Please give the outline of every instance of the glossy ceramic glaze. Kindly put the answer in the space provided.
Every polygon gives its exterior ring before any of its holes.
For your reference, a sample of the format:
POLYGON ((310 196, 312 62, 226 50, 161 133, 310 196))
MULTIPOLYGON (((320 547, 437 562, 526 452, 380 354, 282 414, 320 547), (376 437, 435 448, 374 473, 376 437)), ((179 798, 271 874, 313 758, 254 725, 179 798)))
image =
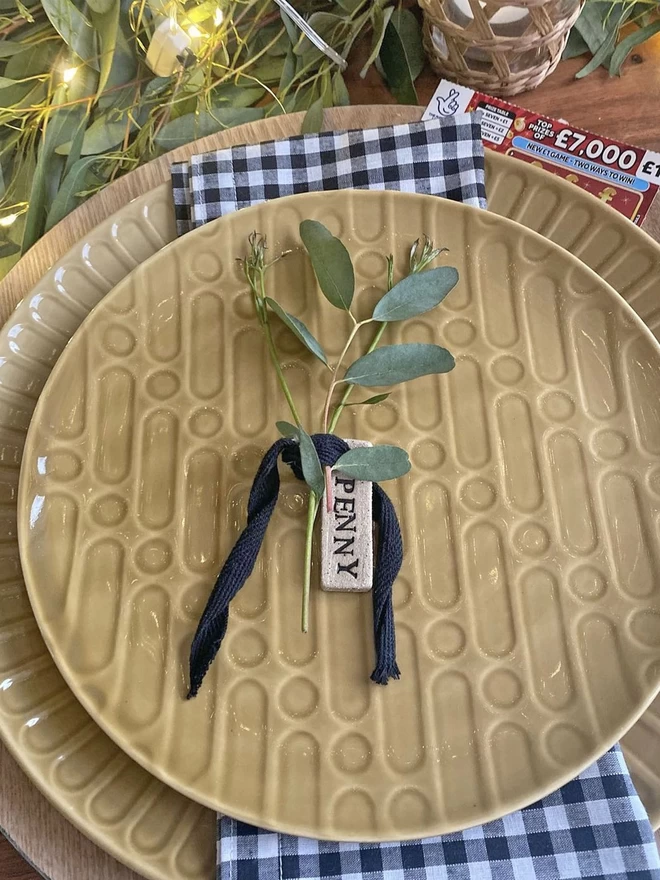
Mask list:
MULTIPOLYGON (((91 713, 144 766, 198 801, 260 824, 298 833, 341 839, 392 839, 444 832, 499 816, 561 784, 619 736, 656 692, 659 651, 654 518, 658 512, 660 411, 653 391, 660 367, 657 342, 613 291, 575 259, 519 226, 451 203, 391 193, 346 192, 301 197, 240 212, 186 237, 140 268, 95 310, 57 365, 32 423, 19 505, 24 564, 38 620, 65 675, 91 713), (414 473, 391 488, 403 521, 408 554, 395 591, 403 681, 381 689, 368 684, 370 616, 364 597, 315 594, 311 635, 297 631, 304 498, 298 485, 288 480, 257 572, 236 601, 226 646, 198 700, 184 703, 186 655, 199 610, 242 521, 244 502, 259 454, 274 438, 272 423, 284 414, 235 260, 253 227, 268 233, 272 251, 296 246, 298 222, 307 216, 319 218, 344 237, 354 253, 363 311, 372 302, 390 249, 401 267, 412 237, 425 232, 448 246, 463 281, 442 310, 396 331, 393 338, 442 341, 458 354, 457 369, 447 377, 419 380, 345 429, 379 442, 394 437, 410 449, 414 473)), ((303 254, 295 253, 275 266, 272 279, 284 306, 306 318, 333 354, 343 331, 330 307, 316 296, 303 254)), ((320 371, 281 333, 293 383, 311 425, 310 390, 324 381, 320 371)))
MULTIPOLYGON (((18 470, 25 434, 38 394, 63 347, 91 306, 128 272, 174 237, 174 221, 168 185, 163 185, 133 201, 94 230, 55 265, 17 309, 0 333, 0 434, 2 455, 0 513, 0 548, 5 576, 1 583, 0 660, 3 678, 0 693, 0 734, 27 773, 69 819, 99 845, 145 876, 166 880, 214 877, 215 815, 151 779, 145 771, 105 735, 85 711, 56 670, 36 626, 21 578, 16 539, 16 504, 18 470), (152 814, 166 833, 159 835, 146 831, 152 814), (85 731, 83 738, 69 736, 71 731, 85 731), (55 686, 43 689, 44 676, 55 686)), ((490 152, 486 158, 490 210, 517 220, 567 248, 619 290, 656 334, 659 328, 658 281, 660 247, 613 210, 581 190, 530 165, 490 152)), ((657 698, 621 741, 633 778, 655 828, 660 824, 660 712, 657 698)))
POLYGON ((144 876, 158 880, 211 880, 215 873, 215 815, 164 785, 133 761, 103 732, 75 698, 58 671, 40 635, 23 585, 16 533, 16 504, 19 468, 25 436, 37 398, 60 353, 87 313, 110 288, 134 267, 174 237, 174 221, 170 194, 162 187, 128 206, 118 217, 112 217, 57 264, 19 305, 0 333, 0 729, 4 740, 18 761, 52 802, 76 825, 103 848, 144 876))

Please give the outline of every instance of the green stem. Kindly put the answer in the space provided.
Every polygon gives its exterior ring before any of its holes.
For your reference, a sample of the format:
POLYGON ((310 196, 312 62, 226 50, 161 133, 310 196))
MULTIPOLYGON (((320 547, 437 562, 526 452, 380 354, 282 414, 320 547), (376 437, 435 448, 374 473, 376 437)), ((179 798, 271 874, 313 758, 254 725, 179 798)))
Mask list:
POLYGON ((293 417, 297 426, 302 426, 301 420, 299 415, 279 361, 270 326, 266 318, 266 320, 263 325, 270 356, 278 378, 279 383, 283 392, 293 417))
POLYGON ((258 287, 252 272, 246 267, 246 277, 251 288, 255 307, 259 322, 264 332, 271 361, 275 370, 278 380, 294 420, 297 426, 303 426, 281 366, 268 318, 267 308, 265 304, 265 280, 264 276, 265 270, 264 266, 257 268, 259 283, 258 287))
MULTIPOLYGON (((346 405, 354 387, 350 383, 345 389, 341 399, 334 411, 332 418, 328 427, 328 433, 333 433, 343 410, 346 405)), ((381 323, 366 353, 371 353, 378 345, 386 328, 387 324, 381 323)))
POLYGON ((324 433, 328 433, 328 428, 329 410, 333 393, 338 382, 337 377, 340 368, 350 346, 360 328, 366 324, 371 322, 372 318, 361 322, 355 322, 342 352, 334 369, 333 377, 330 384, 326 398, 323 414, 323 420, 322 429, 324 433))
POLYGON ((309 622, 309 606, 311 579, 313 533, 314 525, 320 502, 316 493, 310 490, 308 508, 307 524, 305 544, 304 565, 304 572, 301 629, 305 634, 308 630, 309 622))
MULTIPOLYGON (((335 409, 332 418, 328 427, 328 432, 333 433, 343 410, 346 405, 353 390, 354 386, 349 384, 346 388, 339 403, 335 409)), ((388 323, 382 323, 376 333, 365 355, 371 353, 379 344, 388 323)), ((389 256, 387 263, 387 291, 391 290, 394 285, 394 274, 393 257, 389 256)), ((412 268, 410 274, 414 274, 424 268, 428 264, 425 262, 416 265, 412 268)))

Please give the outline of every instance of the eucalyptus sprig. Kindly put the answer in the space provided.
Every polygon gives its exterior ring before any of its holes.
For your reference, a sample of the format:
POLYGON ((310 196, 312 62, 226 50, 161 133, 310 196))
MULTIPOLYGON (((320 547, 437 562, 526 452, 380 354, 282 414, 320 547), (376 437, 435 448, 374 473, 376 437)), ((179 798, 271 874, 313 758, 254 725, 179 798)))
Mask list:
POLYGON ((590 53, 592 57, 576 74, 577 79, 585 77, 601 66, 605 67, 612 76, 620 75, 623 64, 635 49, 660 32, 660 0, 587 0, 578 19, 570 32, 563 57, 571 58, 590 53))
MULTIPOLYGON (((255 232, 249 237, 250 253, 242 261, 245 275, 251 290, 256 316, 263 331, 271 360, 294 422, 278 421, 275 425, 283 436, 295 438, 299 444, 303 476, 310 489, 305 547, 302 613, 302 631, 308 630, 313 530, 320 503, 330 483, 330 470, 338 470, 357 479, 378 482, 401 477, 412 467, 407 452, 396 446, 383 444, 352 449, 340 457, 332 468, 322 469, 312 438, 303 426, 285 375, 272 333, 271 317, 275 316, 332 374, 320 415, 320 433, 333 433, 355 386, 370 387, 391 386, 423 376, 448 372, 454 367, 454 358, 448 350, 436 344, 412 342, 378 347, 387 325, 423 314, 438 306, 459 281, 457 269, 446 266, 428 268, 445 249, 437 249, 428 238, 415 241, 410 250, 407 275, 395 283, 393 255, 388 256, 385 291, 368 318, 358 321, 352 310, 355 292, 355 275, 350 255, 343 243, 318 221, 306 220, 300 224, 301 240, 309 256, 321 292, 331 305, 349 315, 351 326, 338 360, 331 365, 320 343, 300 319, 284 310, 266 291, 266 273, 271 264, 266 261, 266 238, 255 232), (351 347, 363 329, 372 324, 378 327, 363 355, 345 368, 344 363, 351 347), (342 395, 334 401, 339 389, 342 395)), ((355 405, 376 405, 388 397, 389 391, 358 401, 355 405)))

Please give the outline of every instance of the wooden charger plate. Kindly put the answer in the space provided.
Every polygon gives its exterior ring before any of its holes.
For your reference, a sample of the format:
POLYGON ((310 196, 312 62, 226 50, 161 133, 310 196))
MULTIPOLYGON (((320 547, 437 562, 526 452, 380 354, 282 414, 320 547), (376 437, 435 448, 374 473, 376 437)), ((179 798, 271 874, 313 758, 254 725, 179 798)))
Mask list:
MULTIPOLYGON (((0 663, 4 677, 0 698, 0 733, 16 759, 57 808, 93 841, 144 876, 167 880, 214 877, 215 816, 157 781, 122 752, 87 715, 56 671, 34 622, 21 577, 16 540, 16 499, 18 470, 25 434, 37 397, 62 348, 92 306, 129 271, 175 236, 169 183, 143 193, 168 177, 168 156, 117 181, 87 203, 40 242, 0 286, 0 313, 5 318, 23 295, 23 300, 0 332, 0 451, 0 552, 5 576, 1 588, 0 663), (33 290, 29 288, 52 266, 33 290), (44 674, 51 686, 41 688, 44 674)), ((657 334, 660 318, 657 297, 658 245, 623 217, 583 191, 532 166, 487 151, 486 166, 490 210, 515 219, 569 249, 616 287, 657 334)), ((78 863, 85 873, 94 853, 28 789, 22 797, 19 776, 5 760, 5 772, 17 781, 9 804, 3 800, 3 825, 50 877, 67 878, 78 863), (43 826, 57 829, 49 848, 42 848, 43 826), (38 852, 24 829, 31 829, 40 845, 38 852), (31 816, 42 816, 37 831, 31 816)), ((660 722, 656 701, 621 741, 635 782, 655 827, 660 823, 660 722)), ((180 149, 173 158, 232 144, 286 136, 298 132, 301 119, 293 115, 222 132, 180 149)), ((327 110, 328 124, 341 128, 417 120, 420 109, 378 106, 327 110)), ((125 870, 98 858, 92 871, 109 877, 125 870)))
MULTIPOLYGON (((167 246, 116 287, 83 323, 52 372, 29 429, 18 506, 22 564, 36 617, 57 664, 83 705, 119 744, 149 771, 197 802, 265 827, 328 839, 390 840, 444 833, 487 821, 534 801, 576 775, 623 734, 655 695, 658 682, 660 599, 654 534, 660 506, 660 408, 655 391, 660 377, 660 346, 630 307, 581 261, 513 222, 441 199, 388 192, 342 191, 283 199, 228 216, 167 246), (382 443, 393 437, 411 451, 413 474, 392 485, 408 551, 395 593, 402 681, 381 689, 370 683, 370 597, 314 593, 310 635, 300 634, 297 615, 304 528, 304 495, 293 477, 287 481, 256 572, 235 602, 227 642, 200 697, 186 703, 186 660, 197 616, 244 517, 245 499, 260 456, 275 438, 274 421, 285 416, 238 263, 253 228, 267 234, 272 253, 295 249, 272 269, 272 289, 336 354, 347 328, 315 290, 307 259, 298 247, 298 224, 305 218, 319 219, 344 238, 355 258, 358 318, 367 315, 386 272, 383 254, 394 253, 401 274, 413 238, 425 233, 448 248, 462 281, 441 310, 391 328, 391 340, 441 341, 457 353, 457 368, 447 376, 411 382, 343 430, 382 443)), ((281 329, 279 336, 307 425, 312 425, 311 389, 322 387, 328 374, 281 329)))

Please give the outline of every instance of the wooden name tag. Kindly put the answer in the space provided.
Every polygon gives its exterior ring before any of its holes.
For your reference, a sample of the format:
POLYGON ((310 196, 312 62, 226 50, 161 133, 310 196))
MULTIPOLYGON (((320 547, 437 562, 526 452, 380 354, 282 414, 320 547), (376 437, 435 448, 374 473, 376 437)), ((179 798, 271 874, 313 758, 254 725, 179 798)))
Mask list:
MULTIPOLYGON (((321 554, 321 587, 327 591, 341 591, 364 592, 372 588, 373 573, 372 483, 348 477, 339 471, 331 471, 331 502, 329 511, 326 497, 322 503, 321 554)), ((372 446, 368 441, 346 440, 350 448, 372 446)))

